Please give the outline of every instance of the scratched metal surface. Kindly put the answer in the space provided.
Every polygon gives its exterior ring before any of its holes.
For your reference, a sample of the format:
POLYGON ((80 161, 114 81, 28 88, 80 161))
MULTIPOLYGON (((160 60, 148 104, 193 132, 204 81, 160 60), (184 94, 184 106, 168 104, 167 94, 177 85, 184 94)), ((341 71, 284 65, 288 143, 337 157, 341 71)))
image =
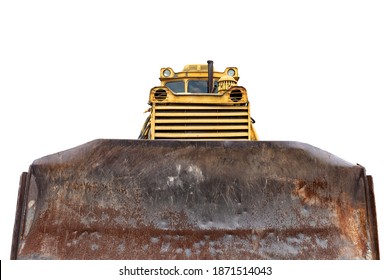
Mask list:
POLYGON ((379 252, 373 191, 363 167, 346 162, 333 155, 307 144, 290 142, 174 141, 119 140, 96 140, 75 148, 39 159, 33 162, 28 173, 22 174, 15 224, 11 258, 16 259, 379 259, 379 252))

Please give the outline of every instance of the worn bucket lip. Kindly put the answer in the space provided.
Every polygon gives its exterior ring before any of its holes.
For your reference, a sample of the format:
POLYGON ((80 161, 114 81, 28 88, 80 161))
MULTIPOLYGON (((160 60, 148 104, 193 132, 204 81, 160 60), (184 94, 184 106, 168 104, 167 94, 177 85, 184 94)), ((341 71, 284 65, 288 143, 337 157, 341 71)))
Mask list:
POLYGON ((172 145, 178 147, 182 147, 188 145, 196 145, 212 147, 229 147, 233 146, 238 147, 257 147, 264 144, 271 145, 282 148, 288 148, 305 151, 305 152, 310 154, 312 157, 316 157, 328 164, 330 164, 349 167, 358 165, 349 162, 331 153, 307 143, 296 141, 279 141, 281 140, 273 141, 253 141, 221 140, 177 140, 159 139, 155 140, 125 139, 118 139, 100 138, 85 143, 72 148, 66 149, 62 151, 50 154, 33 161, 33 165, 49 161, 53 162, 60 161, 65 161, 74 156, 95 146, 105 143, 110 143, 121 144, 125 146, 131 143, 147 143, 152 146, 158 146, 167 147, 172 145))

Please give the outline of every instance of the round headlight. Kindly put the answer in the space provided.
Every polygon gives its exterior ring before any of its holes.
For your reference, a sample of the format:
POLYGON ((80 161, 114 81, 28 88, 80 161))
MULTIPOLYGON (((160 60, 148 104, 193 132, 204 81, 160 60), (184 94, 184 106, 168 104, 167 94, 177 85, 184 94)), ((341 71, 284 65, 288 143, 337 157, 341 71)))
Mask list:
POLYGON ((164 77, 169 77, 171 75, 171 71, 169 69, 165 69, 163 72, 164 77))
POLYGON ((229 77, 230 76, 234 76, 235 74, 235 70, 233 69, 229 69, 227 73, 229 77))

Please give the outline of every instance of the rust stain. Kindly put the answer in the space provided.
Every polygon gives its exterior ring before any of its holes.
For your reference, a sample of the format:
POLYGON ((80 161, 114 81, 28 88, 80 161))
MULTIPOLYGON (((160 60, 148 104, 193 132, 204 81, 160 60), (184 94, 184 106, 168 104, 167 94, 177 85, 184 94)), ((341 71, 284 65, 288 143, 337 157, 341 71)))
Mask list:
POLYGON ((329 186, 326 180, 317 178, 313 181, 307 182, 304 180, 295 180, 295 187, 293 191, 294 195, 298 196, 302 204, 324 206, 330 203, 332 199, 323 195, 324 191, 329 186))
POLYGON ((353 246, 346 246, 341 248, 341 250, 345 256, 350 256, 350 258, 371 258, 370 252, 368 252, 367 247, 368 238, 366 225, 367 221, 366 211, 364 207, 353 205, 349 196, 344 193, 340 192, 339 197, 335 199, 325 195, 328 184, 325 180, 317 179, 309 183, 303 180, 297 180, 296 185, 293 191, 293 194, 299 197, 301 203, 312 206, 323 207, 330 209, 333 216, 332 221, 340 230, 341 235, 345 241, 353 244, 353 246))
POLYGON ((366 210, 363 208, 350 205, 352 204, 344 197, 340 198, 339 202, 336 206, 337 219, 341 232, 347 239, 351 241, 354 246, 343 248, 346 255, 352 255, 365 259, 371 259, 371 254, 368 250, 368 240, 366 224, 367 223, 366 210))

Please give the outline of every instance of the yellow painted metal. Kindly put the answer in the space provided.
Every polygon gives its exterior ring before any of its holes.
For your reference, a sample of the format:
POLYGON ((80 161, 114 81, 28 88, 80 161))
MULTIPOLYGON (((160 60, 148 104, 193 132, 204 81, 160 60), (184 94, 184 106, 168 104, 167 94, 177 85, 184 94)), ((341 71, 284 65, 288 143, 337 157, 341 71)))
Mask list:
MULTIPOLYGON (((187 64, 189 65, 185 65, 183 71, 179 72, 174 72, 172 68, 168 67, 161 68, 160 73, 160 80, 163 82, 168 80, 171 81, 175 79, 182 80, 183 80, 183 78, 195 77, 200 78, 206 78, 207 80, 208 74, 207 70, 208 65, 206 64, 187 64), (171 75, 167 77, 163 75, 165 70, 169 70, 171 73, 171 75)), ((238 75, 238 71, 237 67, 228 67, 222 72, 213 71, 213 77, 218 80, 219 79, 223 76, 228 75, 228 70, 233 70, 235 74, 231 77, 233 77, 238 81, 239 77, 238 75)))
MULTIPOLYGON (((189 79, 190 81, 194 79, 207 81, 208 75, 208 64, 189 64, 184 67, 183 71, 179 72, 174 72, 172 68, 168 67, 162 68, 160 70, 160 76, 161 86, 165 86, 167 82, 183 81, 185 89, 184 92, 187 92, 189 79), (164 74, 167 69, 171 75, 165 76, 164 74)), ((230 77, 237 81, 239 80, 238 71, 237 67, 227 67, 223 72, 213 71, 213 79, 215 83, 222 77, 228 75, 228 70, 234 71, 234 75, 230 77)))
POLYGON ((235 86, 237 85, 237 81, 232 77, 227 75, 223 76, 218 80, 218 92, 224 92, 230 88, 230 87, 235 86))
POLYGON ((248 130, 248 126, 246 125, 219 125, 213 125, 209 126, 205 125, 204 126, 194 125, 172 125, 170 126, 157 126, 156 130, 186 130, 190 129, 193 130, 248 130))
POLYGON ((193 139, 196 138, 200 138, 205 139, 209 137, 218 138, 242 137, 248 137, 248 133, 246 132, 225 132, 221 133, 217 133, 219 134, 216 136, 210 133, 155 133, 155 137, 168 138, 182 139, 189 138, 193 139))
POLYGON ((157 103, 156 105, 156 109, 159 110, 242 110, 242 107, 240 106, 217 106, 209 105, 211 106, 195 105, 197 106, 191 105, 179 105, 159 106, 157 103))
POLYGON ((248 123, 248 121, 246 118, 240 119, 221 119, 216 118, 198 119, 176 119, 172 118, 170 119, 156 119, 155 122, 156 124, 161 123, 190 123, 188 124, 195 123, 213 123, 217 124, 230 123, 248 123))
POLYGON ((255 130, 253 125, 251 123, 250 125, 250 140, 255 141, 259 139, 257 134, 255 130))
POLYGON ((150 116, 151 128, 150 135, 150 139, 155 139, 155 106, 152 106, 151 114, 150 116))
POLYGON ((170 113, 164 113, 156 112, 155 116, 158 117, 177 117, 175 116, 186 117, 195 116, 199 117, 220 116, 220 117, 227 116, 248 116, 248 113, 246 112, 211 112, 213 113, 205 112, 198 112, 194 113, 188 112, 183 113, 177 112, 179 113, 174 112, 170 113))
POLYGON ((188 140, 195 139, 220 140, 256 140, 258 139, 251 120, 247 92, 245 88, 236 84, 239 79, 237 67, 228 67, 222 72, 213 71, 213 75, 214 85, 219 81, 219 88, 218 92, 208 93, 187 93, 188 82, 192 80, 199 81, 207 81, 208 75, 208 64, 191 64, 185 66, 182 72, 174 72, 172 68, 167 67, 160 70, 160 77, 161 85, 151 89, 149 97, 149 104, 151 105, 150 118, 144 126, 143 131, 141 131, 140 138, 145 139, 184 139, 188 140), (169 82, 174 82, 179 81, 184 82, 184 92, 174 92, 165 85, 169 82))
POLYGON ((247 93, 245 88, 241 86, 236 86, 232 87, 227 91, 221 94, 215 93, 202 93, 198 94, 192 93, 173 93, 169 88, 162 86, 152 88, 149 97, 149 103, 156 103, 160 104, 169 103, 211 104, 228 105, 240 104, 244 104, 248 102, 247 93), (236 99, 232 100, 232 95, 234 96, 238 94, 242 97, 238 100, 236 99), (164 92, 164 95, 161 93, 164 92))

